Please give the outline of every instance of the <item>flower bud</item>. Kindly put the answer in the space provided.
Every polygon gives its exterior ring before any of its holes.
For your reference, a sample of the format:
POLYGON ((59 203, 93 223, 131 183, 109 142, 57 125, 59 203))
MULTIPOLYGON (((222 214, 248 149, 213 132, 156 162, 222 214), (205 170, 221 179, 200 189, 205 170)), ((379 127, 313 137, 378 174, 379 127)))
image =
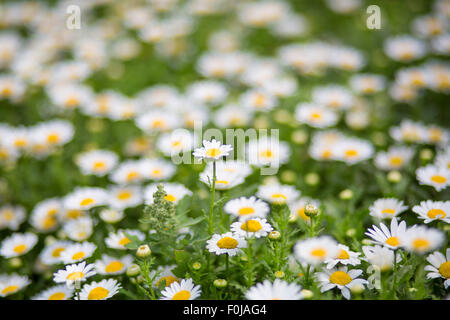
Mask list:
POLYGON ((346 235, 349 237, 351 237, 355 236, 356 232, 357 231, 353 228, 351 228, 346 231, 346 235))
POLYGON ((278 240, 281 236, 280 232, 278 231, 274 231, 270 232, 268 236, 270 238, 268 239, 274 240, 278 240))
POLYGON ((311 290, 303 289, 304 290, 300 290, 302 291, 300 292, 304 299, 308 299, 312 298, 314 294, 313 293, 311 290))
POLYGON ((319 214, 319 210, 315 205, 311 204, 307 204, 305 207, 304 212, 306 216, 310 217, 314 217, 318 215, 319 214))
POLYGON ((214 279, 213 285, 218 288, 222 288, 226 287, 228 283, 227 282, 225 279, 216 279, 215 281, 214 279))
POLYGON ((286 275, 285 274, 283 271, 279 270, 280 271, 276 271, 274 275, 275 275, 276 278, 282 278, 286 275))
POLYGON ((401 173, 399 171, 393 170, 395 171, 391 171, 387 174, 387 178, 389 182, 393 183, 397 183, 401 181, 402 177, 401 173))
POLYGON ((18 268, 22 266, 23 264, 21 258, 16 257, 9 259, 9 263, 12 268, 18 268))
POLYGON ((339 195, 340 199, 343 200, 348 200, 352 199, 354 194, 353 195, 353 191, 349 189, 344 189, 346 190, 341 191, 339 195))
POLYGON ((423 161, 427 161, 431 160, 433 156, 433 152, 432 150, 428 148, 425 148, 421 150, 419 154, 421 160, 423 161))
POLYGON ((136 255, 141 258, 145 258, 151 255, 151 251, 148 245, 140 245, 137 250, 136 255))
POLYGON ((132 277, 134 277, 140 274, 140 267, 136 264, 131 264, 128 268, 126 272, 127 276, 132 277))
POLYGON ((200 262, 195 262, 192 264, 192 268, 195 270, 200 270, 202 266, 200 262))
POLYGON ((288 170, 284 171, 283 171, 281 175, 281 180, 285 183, 291 183, 295 182, 297 177, 294 171, 288 170))
POLYGON ((294 143, 301 145, 306 143, 308 139, 308 134, 303 130, 297 130, 292 133, 291 138, 294 143))
POLYGON ((305 180, 306 184, 313 186, 317 185, 320 181, 320 176, 316 173, 309 173, 305 176, 305 180))

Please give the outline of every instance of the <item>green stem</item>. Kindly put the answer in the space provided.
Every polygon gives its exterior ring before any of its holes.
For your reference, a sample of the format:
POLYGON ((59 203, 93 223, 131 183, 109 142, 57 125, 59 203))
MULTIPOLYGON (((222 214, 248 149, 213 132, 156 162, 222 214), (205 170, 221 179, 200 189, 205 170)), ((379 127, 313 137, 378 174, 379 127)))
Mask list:
POLYGON ((248 265, 248 277, 247 282, 248 280, 248 285, 250 288, 253 284, 253 264, 252 259, 253 255, 252 248, 252 239, 248 239, 248 247, 247 251, 248 265))
POLYGON ((225 257, 226 255, 225 259, 227 260, 225 260, 226 264, 226 277, 228 281, 229 279, 229 256, 226 252, 225 257))
POLYGON ((216 163, 214 160, 213 165, 213 178, 211 190, 211 199, 209 213, 209 219, 208 223, 209 227, 209 233, 211 236, 214 232, 213 216, 214 212, 215 191, 216 179, 216 163))
POLYGON ((314 218, 312 215, 310 218, 310 236, 313 237, 314 237, 314 218))

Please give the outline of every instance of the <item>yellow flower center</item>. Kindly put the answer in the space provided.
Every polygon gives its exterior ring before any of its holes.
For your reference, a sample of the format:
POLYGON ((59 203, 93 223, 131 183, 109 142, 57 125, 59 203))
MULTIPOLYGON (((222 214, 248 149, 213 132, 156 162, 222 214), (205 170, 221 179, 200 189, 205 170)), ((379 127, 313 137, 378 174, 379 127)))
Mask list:
POLYGON ((118 193, 117 198, 120 200, 128 200, 132 195, 132 193, 128 191, 122 191, 118 193))
POLYGON ((347 259, 351 258, 350 257, 347 251, 343 249, 341 249, 337 258, 338 259, 343 259, 341 260, 347 259))
POLYGON ((238 212, 239 215, 247 215, 255 213, 255 212, 254 208, 250 207, 242 207, 244 208, 240 208, 238 212))
POLYGON ((81 211, 77 210, 69 210, 66 214, 69 219, 74 219, 78 218, 81 214, 81 211))
POLYGON ((325 250, 322 248, 318 248, 314 249, 310 252, 312 256, 320 258, 324 258, 326 255, 326 250, 325 250))
POLYGON ((403 159, 402 158, 398 156, 395 156, 390 158, 390 162, 391 166, 398 166, 402 165, 403 161, 403 159))
POLYGON ((310 217, 306 216, 305 212, 305 208, 303 207, 301 208, 297 211, 298 216, 302 218, 304 220, 309 221, 310 219, 310 217))
POLYGON ((175 282, 179 282, 179 279, 173 276, 164 276, 166 277, 161 277, 156 283, 156 287, 160 287, 159 286, 164 280, 165 282, 165 286, 169 286, 173 283, 175 282))
POLYGON ((61 292, 57 292, 49 296, 48 300, 63 300, 65 297, 65 293, 61 292))
POLYGON ((327 159, 331 157, 332 156, 332 152, 329 150, 324 150, 322 153, 322 158, 327 159))
POLYGON ((189 299, 191 295, 190 291, 186 290, 182 290, 173 295, 172 300, 187 300, 189 299))
POLYGON ((170 194, 167 195, 163 198, 165 199, 172 202, 176 201, 176 197, 170 194))
POLYGON ((352 279, 346 272, 342 271, 337 271, 332 274, 331 274, 329 279, 331 283, 332 283, 344 286, 352 281, 352 279))
POLYGON ((155 128, 159 128, 161 129, 165 127, 165 124, 163 120, 159 119, 154 121, 153 120, 152 127, 155 128))
POLYGON ((93 289, 92 289, 89 294, 88 296, 88 300, 100 300, 106 298, 109 292, 108 290, 102 287, 97 287, 93 289))
POLYGON ((238 246, 238 242, 236 239, 229 237, 224 237, 217 242, 217 246, 222 249, 233 249, 237 247, 238 246))
POLYGON ((429 248, 430 244, 429 240, 424 238, 418 238, 413 241, 413 246, 416 250, 421 251, 425 250, 429 248))
POLYGON ((281 199, 285 200, 287 199, 285 195, 281 194, 277 193, 279 194, 272 194, 272 198, 277 199, 275 200, 279 200, 281 199))
POLYGON ((18 245, 13 249, 15 253, 20 254, 24 253, 26 251, 27 247, 25 244, 21 244, 19 245, 18 245))
POLYGON ((435 142, 439 142, 441 139, 443 134, 442 130, 441 130, 437 128, 431 128, 429 131, 429 137, 431 141, 435 142))
POLYGON ((77 260, 82 259, 85 255, 86 254, 82 251, 75 253, 72 257, 73 260, 77 260))
POLYGON ((50 229, 56 225, 56 219, 52 218, 54 217, 49 216, 44 219, 42 227, 46 230, 50 229))
POLYGON ((91 204, 94 203, 94 199, 90 198, 86 198, 84 199, 80 202, 81 207, 82 206, 86 206, 91 204))
POLYGON ((27 144, 27 140, 26 140, 22 138, 18 138, 20 139, 16 139, 14 143, 15 147, 22 148, 26 146, 27 144))
POLYGON ((65 248, 61 247, 62 248, 57 248, 53 250, 52 254, 52 258, 53 257, 55 258, 60 257, 61 252, 65 250, 65 248))
POLYGON ((389 245, 393 247, 397 247, 400 243, 399 239, 397 238, 399 237, 390 237, 384 242, 389 245))
POLYGON ((268 149, 266 150, 261 152, 260 155, 261 157, 270 158, 272 157, 272 151, 268 149))
POLYGON ((108 273, 112 273, 117 272, 123 269, 124 265, 125 264, 120 261, 112 261, 105 267, 105 271, 108 273))
POLYGON ((181 145, 181 141, 176 141, 172 142, 172 147, 177 147, 181 145))
POLYGON ((136 171, 132 171, 128 173, 126 179, 128 181, 134 180, 135 179, 139 177, 139 175, 136 171))
POLYGON ((431 181, 436 182, 434 183, 442 184, 446 182, 447 181, 446 177, 439 175, 435 175, 431 177, 431 181))
POLYGON ((350 149, 345 151, 345 155, 347 158, 356 157, 358 155, 358 151, 354 149, 350 149))
POLYGON ((242 230, 250 232, 256 232, 262 229, 262 227, 259 221, 255 220, 247 220, 246 222, 242 223, 241 228, 242 230))
POLYGON ((427 216, 432 219, 442 219, 446 217, 446 213, 443 210, 439 209, 432 209, 428 211, 427 216))
POLYGON ((123 238, 119 241, 119 244, 124 246, 132 241, 126 237, 125 237, 123 238))
POLYGON ((7 97, 11 96, 13 91, 12 90, 10 86, 7 85, 3 87, 1 91, 2 96, 7 97))
POLYGON ((77 271, 79 272, 73 272, 69 274, 66 278, 68 280, 70 280, 75 281, 80 279, 84 277, 84 274, 85 273, 77 271))
POLYGON ((217 179, 216 184, 223 184, 227 185, 228 183, 228 181, 224 180, 218 180, 217 179))
POLYGON ((206 151, 206 155, 209 157, 216 157, 223 153, 222 152, 220 149, 216 148, 211 148, 206 151))
POLYGON ((70 97, 70 98, 66 100, 65 105, 68 107, 74 107, 78 105, 79 103, 79 101, 77 97, 74 96, 70 97))
POLYGON ((3 219, 5 219, 7 221, 11 221, 14 217, 14 212, 11 210, 5 210, 3 213, 3 219))
POLYGON ((160 169, 155 169, 153 170, 152 171, 152 175, 158 177, 162 176, 162 170, 160 169))
POLYGON ((450 261, 445 261, 447 262, 442 263, 439 268, 439 272, 444 278, 449 279, 450 279, 450 261))
POLYGON ((47 142, 50 144, 54 144, 59 142, 60 141, 60 137, 59 134, 55 133, 51 133, 53 134, 49 134, 47 138, 47 142))
POLYGON ((266 99, 264 95, 262 94, 257 94, 255 98, 254 103, 256 107, 263 107, 266 101, 266 99))
POLYGON ((310 119, 314 121, 315 120, 320 120, 322 118, 322 114, 317 112, 315 112, 310 115, 310 119))
POLYGON ((95 162, 93 166, 93 170, 98 171, 103 170, 106 166, 105 162, 101 161, 96 161, 98 162, 95 162))
POLYGON ((11 294, 15 292, 19 289, 19 287, 15 285, 11 285, 11 286, 6 287, 2 290, 2 294, 7 295, 7 294, 11 294))
POLYGON ((391 209, 387 208, 389 209, 384 209, 380 212, 383 214, 389 214, 393 215, 395 214, 395 210, 393 209, 391 209))

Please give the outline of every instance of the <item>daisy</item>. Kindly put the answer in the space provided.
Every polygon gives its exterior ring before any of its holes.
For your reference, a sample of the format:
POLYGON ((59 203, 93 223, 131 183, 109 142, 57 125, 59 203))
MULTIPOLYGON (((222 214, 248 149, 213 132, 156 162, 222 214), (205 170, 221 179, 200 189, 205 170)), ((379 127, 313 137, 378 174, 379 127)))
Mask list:
POLYGON ((42 291, 38 294, 33 297, 32 300, 69 300, 72 298, 74 291, 73 289, 69 288, 65 285, 57 285, 42 291))
POLYGON ((301 292, 301 286, 295 283, 287 283, 285 280, 275 279, 272 284, 268 279, 251 287, 245 294, 246 299, 251 300, 300 300, 304 298, 301 292))
POLYGON ((350 85, 355 92, 365 94, 373 94, 383 90, 385 86, 385 79, 383 76, 372 74, 358 74, 353 76, 350 80, 350 85))
POLYGON ((361 254, 358 252, 354 252, 349 250, 349 247, 346 246, 342 244, 338 244, 339 252, 334 258, 328 259, 323 262, 327 264, 326 267, 327 269, 331 269, 333 268, 339 263, 343 265, 350 265, 354 266, 359 265, 361 261, 358 257, 361 254))
POLYGON ((380 228, 374 225, 365 234, 374 240, 373 242, 379 244, 383 245, 391 249, 396 249, 401 247, 402 245, 401 239, 403 238, 407 230, 406 222, 402 220, 399 224, 395 217, 391 219, 390 230, 382 223, 380 223, 380 228))
POLYGON ((200 285, 195 286, 192 279, 182 279, 181 282, 174 282, 169 286, 164 289, 161 293, 162 295, 161 300, 193 300, 197 298, 201 295, 201 289, 200 285))
POLYGON ((221 128, 238 127, 243 127, 249 124, 253 117, 252 113, 245 110, 238 105, 229 104, 217 110, 214 114, 214 122, 217 126, 221 128))
POLYGON ((65 269, 59 270, 53 274, 53 280, 57 283, 65 283, 69 288, 73 288, 74 282, 78 282, 85 281, 87 278, 96 274, 95 269, 94 271, 95 265, 93 264, 88 264, 87 266, 85 261, 78 264, 73 264, 65 266, 65 269))
POLYGON ((121 185, 135 183, 140 182, 144 179, 144 175, 142 174, 140 166, 141 162, 137 160, 126 160, 119 165, 114 169, 110 175, 110 180, 117 184, 121 185))
POLYGON ((449 131, 441 127, 435 125, 431 125, 426 128, 424 143, 434 144, 447 145, 450 139, 450 136, 449 131))
POLYGON ((402 168, 409 163, 414 155, 414 149, 408 147, 402 146, 397 147, 390 147, 387 152, 378 152, 374 159, 375 164, 379 169, 386 170, 397 170, 402 168))
POLYGON ((68 241, 56 241, 51 244, 47 245, 41 252, 39 256, 40 261, 44 264, 47 265, 51 265, 61 263, 61 253, 67 249, 67 248, 73 244, 72 242, 68 241))
MULTIPOLYGON (((53 205, 50 203, 41 203, 41 206, 37 206, 32 212, 30 218, 30 223, 38 232, 45 233, 52 232, 57 228, 59 224, 57 218, 57 214, 59 211, 46 210, 45 205, 53 205)), ((49 199, 52 200, 54 199, 49 199)))
POLYGON ((131 255, 126 255, 120 258, 113 257, 103 254, 100 260, 95 261, 95 266, 97 274, 108 275, 114 275, 121 274, 125 273, 128 267, 133 263, 134 259, 131 255))
POLYGON ((337 160, 343 161, 350 165, 369 159, 372 155, 374 151, 372 144, 367 141, 361 139, 355 138, 345 138, 337 144, 332 147, 334 148, 333 153, 337 160))
MULTIPOLYGON (((167 194, 164 198, 167 200, 172 202, 176 204, 182 199, 186 196, 192 196, 193 193, 182 184, 174 183, 162 183, 164 190, 167 194)), ((157 190, 158 184, 155 183, 147 186, 144 190, 144 198, 146 204, 153 204, 153 195, 157 190)))
POLYGON ((324 106, 334 110, 344 110, 350 108, 353 103, 354 98, 352 94, 349 90, 342 86, 336 85, 329 85, 327 86, 319 87, 314 89, 312 95, 313 102, 324 106))
POLYGON ((364 279, 357 279, 362 274, 362 270, 357 269, 347 270, 347 267, 340 267, 342 268, 328 270, 324 268, 323 272, 317 274, 317 278, 320 283, 320 291, 323 292, 336 288, 340 289, 342 294, 346 299, 350 299, 351 296, 350 291, 352 287, 357 286, 361 286, 368 283, 368 281, 364 279))
MULTIPOLYGON (((222 161, 216 162, 216 169, 218 172, 222 172, 231 174, 235 174, 245 178, 251 174, 252 170, 249 164, 241 160, 225 160, 227 161, 222 161)), ((212 172, 213 170, 213 163, 209 162, 208 162, 205 168, 205 172, 212 172)))
MULTIPOLYGON (((386 271, 392 269, 394 262, 395 251, 391 250, 386 246, 382 246, 376 245, 374 246, 363 246, 362 249, 365 256, 364 259, 373 266, 377 267, 382 271, 386 271)), ((402 260, 400 254, 396 254, 397 263, 402 260)))
POLYGON ((26 213, 24 208, 20 206, 5 205, 0 208, 0 229, 4 229, 7 228, 14 231, 18 230, 19 226, 23 223, 26 217, 26 213))
POLYGON ((306 263, 310 265, 317 265, 329 259, 335 258, 339 254, 339 250, 338 244, 335 240, 328 236, 322 236, 320 237, 312 238, 299 241, 294 245, 294 253, 297 259, 301 262, 306 263))
POLYGON ((207 241, 207 249, 211 252, 217 254, 215 255, 228 254, 229 256, 233 256, 241 252, 241 248, 247 248, 247 243, 245 239, 241 237, 234 235, 230 232, 228 232, 224 234, 214 234, 211 239, 207 241))
POLYGON ((265 202, 253 196, 249 198, 242 197, 228 201, 224 206, 224 212, 236 217, 239 217, 239 220, 242 221, 247 219, 258 218, 265 218, 270 210, 269 205, 265 202))
POLYGON ((428 200, 426 201, 421 201, 419 205, 414 206, 412 209, 413 212, 417 213, 419 218, 424 220, 424 223, 429 223, 435 220, 440 220, 450 224, 450 201, 436 201, 428 200))
POLYGON ((334 126, 337 122, 338 118, 334 111, 328 109, 320 105, 309 103, 301 103, 297 105, 295 115, 297 121, 308 124, 310 126, 317 128, 322 128, 334 126))
POLYGON ((162 159, 144 159, 139 161, 139 170, 141 175, 146 179, 157 180, 162 180, 169 179, 175 174, 176 168, 172 163, 162 159))
POLYGON ((27 253, 37 244, 38 238, 34 233, 26 232, 28 233, 15 233, 8 237, 3 240, 0 249, 0 255, 6 258, 17 257, 23 255, 27 253))
POLYGON ((274 96, 278 98, 282 98, 287 97, 294 95, 298 88, 297 80, 294 77, 284 76, 282 77, 276 78, 265 81, 262 86, 263 90, 274 96))
POLYGON ((79 167, 83 175, 88 175, 103 176, 111 172, 116 165, 118 161, 118 156, 113 152, 106 150, 90 150, 92 151, 85 152, 77 156, 76 163, 79 167))
POLYGON ((69 83, 65 84, 64 83, 52 85, 47 88, 47 93, 50 99, 55 105, 64 109, 70 110, 78 107, 85 104, 89 103, 93 98, 93 93, 89 87, 82 85, 73 83, 69 83))
MULTIPOLYGON (((244 183, 245 178, 240 172, 236 172, 232 173, 224 171, 222 167, 216 170, 216 174, 215 187, 218 190, 227 190, 232 188, 240 184, 244 183)), ((213 180, 213 169, 207 166, 203 172, 199 175, 200 181, 201 181, 211 187, 213 180)))
POLYGON ((27 276, 20 276, 16 274, 8 275, 4 274, 0 274, 0 297, 5 297, 13 294, 24 288, 30 284, 31 282, 27 276))
POLYGON ((278 103, 278 99, 276 97, 261 89, 251 89, 241 95, 240 100, 240 104, 245 108, 252 111, 267 111, 272 109, 276 107, 278 103))
POLYGON ((104 222, 112 224, 121 221, 124 217, 124 211, 120 210, 110 209, 102 209, 99 215, 100 217, 104 222))
POLYGON ((95 244, 88 242, 84 242, 80 243, 75 243, 70 245, 64 250, 60 253, 60 258, 63 263, 66 264, 77 262, 84 260, 92 256, 97 247, 95 244))
POLYGON ((210 141, 203 140, 203 147, 195 149, 193 153, 194 157, 201 159, 210 159, 217 160, 221 158, 221 157, 225 157, 229 155, 229 154, 234 148, 230 145, 222 145, 222 143, 214 139, 210 141))
POLYGON ((155 270, 150 271, 150 276, 153 280, 154 279, 153 285, 156 289, 157 288, 164 282, 165 284, 165 288, 171 285, 172 283, 177 282, 179 283, 181 280, 174 275, 172 271, 172 270, 176 268, 176 265, 169 265, 167 266, 160 266, 155 270))
POLYGON ((408 231, 404 234, 400 240, 403 244, 406 250, 417 253, 422 254, 429 252, 438 248, 442 245, 445 240, 445 236, 443 232, 437 229, 429 228, 421 225, 416 227, 408 229, 408 231))
MULTIPOLYGON (((418 95, 418 90, 415 88, 397 83, 393 83, 389 89, 389 93, 392 98, 396 101, 407 103, 411 103, 415 101, 417 99, 418 95)), ((396 128, 392 128, 391 131, 392 133, 392 130, 399 130, 396 128)))
POLYGON ((447 188, 450 184, 450 172, 447 168, 434 166, 436 165, 429 164, 428 166, 418 168, 416 171, 416 177, 419 182, 419 184, 424 185, 428 185, 434 187, 437 192, 441 191, 447 188))
POLYGON ((172 156, 178 154, 182 152, 191 151, 194 145, 194 138, 193 134, 185 129, 177 129, 169 133, 165 133, 160 136, 157 141, 157 147, 164 155, 168 156, 172 156))
POLYGON ((63 203, 64 207, 68 209, 83 210, 88 210, 94 207, 101 206, 105 204, 107 200, 107 193, 104 189, 96 187, 77 187, 73 192, 69 194, 64 198, 63 203))
MULTIPOLYGON (((328 53, 328 58, 330 66, 339 69, 347 71, 358 71, 366 64, 366 60, 362 52, 356 49, 351 47, 337 46, 333 46, 328 49, 327 53, 324 53, 325 57, 328 53)), ((326 47, 321 50, 327 50, 326 47)), ((319 64, 320 66, 320 59, 319 64)))
POLYGON ((191 100, 201 105, 216 105, 224 101, 228 95, 228 91, 226 87, 222 83, 215 81, 206 80, 202 81, 195 82, 188 86, 186 93, 187 97, 191 100))
POLYGON ((92 234, 94 230, 94 224, 93 219, 89 216, 83 216, 78 218, 70 220, 64 224, 63 229, 69 239, 76 241, 83 241, 88 239, 92 234))
POLYGON ((142 199, 141 188, 137 186, 112 186, 108 188, 109 197, 108 198, 108 202, 111 208, 118 210, 123 210, 127 208, 136 207, 142 203, 142 199))
POLYGON ((408 209, 408 206, 405 206, 403 201, 392 198, 383 198, 375 201, 369 208, 369 213, 372 217, 380 219, 391 219, 394 217, 396 217, 403 212, 408 209))
POLYGON ((439 167, 448 168, 446 169, 450 170, 450 148, 448 148, 442 151, 437 154, 434 161, 436 166, 439 167))
POLYGON ((398 142, 417 143, 424 141, 426 134, 426 130, 423 124, 409 120, 403 120, 398 127, 392 127, 389 132, 393 139, 398 142))
POLYGON ((26 89, 26 85, 22 80, 15 76, 2 74, 0 77, 0 100, 4 99, 8 99, 12 102, 16 102, 20 101, 23 97, 25 93, 26 89))
POLYGON ((450 285, 450 248, 446 248, 446 257, 440 252, 436 251, 431 254, 427 257, 427 261, 431 264, 425 267, 425 271, 428 271, 427 278, 430 279, 441 278, 445 279, 444 284, 446 290, 450 285))
POLYGON ((89 284, 85 284, 81 290, 79 296, 79 300, 104 300, 108 299, 117 294, 121 286, 116 279, 104 279, 99 282, 92 282, 89 284))
POLYGON ((392 59, 396 61, 405 62, 409 62, 413 60, 419 59, 425 55, 427 50, 425 44, 421 41, 411 36, 405 35, 401 35, 393 37, 387 39, 384 44, 384 50, 386 55, 392 59))
POLYGON ((152 110, 138 116, 135 120, 136 124, 143 132, 147 133, 162 132, 166 132, 174 129, 180 127, 181 123, 180 118, 171 116, 166 112, 158 110, 152 110))
POLYGON ((173 86, 159 84, 146 89, 137 94, 138 99, 141 104, 147 109, 154 108, 159 109, 157 108, 177 109, 181 101, 180 95, 176 88, 172 87, 173 86))
POLYGON ((269 203, 281 205, 282 204, 288 204, 296 200, 300 196, 300 192, 292 186, 288 185, 282 185, 278 183, 273 184, 263 185, 259 187, 256 195, 262 199, 268 201, 269 203))
POLYGON ((285 163, 289 161, 291 153, 289 146, 286 142, 280 141, 276 138, 272 137, 262 137, 258 139, 250 140, 248 144, 246 144, 246 154, 249 164, 254 165, 259 167, 266 166, 274 167, 276 168, 285 163))
POLYGON ((133 230, 129 229, 124 230, 120 229, 116 233, 112 232, 109 233, 107 238, 105 238, 105 242, 108 247, 110 248, 124 250, 128 249, 124 246, 132 241, 125 235, 127 234, 138 237, 139 240, 142 241, 145 239, 145 234, 137 230, 133 230))
POLYGON ((49 147, 61 146, 71 141, 74 135, 75 130, 71 122, 63 120, 55 119, 56 120, 47 121, 36 125, 33 131, 33 142, 36 144, 49 147))
POLYGON ((255 218, 253 219, 249 219, 242 221, 235 222, 231 224, 230 228, 233 233, 239 237, 246 238, 253 237, 258 238, 267 236, 269 232, 273 230, 272 226, 268 223, 266 219, 255 218))
POLYGON ((307 204, 311 204, 315 206, 316 207, 320 207, 320 202, 317 200, 306 197, 303 197, 294 202, 289 204, 290 211, 291 213, 290 218, 291 222, 292 220, 296 220, 299 218, 308 224, 310 224, 310 217, 306 216, 305 211, 305 207, 307 204))

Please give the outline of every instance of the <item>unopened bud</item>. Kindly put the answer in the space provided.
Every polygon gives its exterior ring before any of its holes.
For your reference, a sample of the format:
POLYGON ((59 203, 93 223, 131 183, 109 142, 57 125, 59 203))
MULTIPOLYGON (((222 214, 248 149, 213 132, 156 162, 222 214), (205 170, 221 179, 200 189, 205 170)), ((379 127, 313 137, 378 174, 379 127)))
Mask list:
POLYGON ((22 266, 22 262, 21 258, 15 257, 11 259, 10 259, 9 263, 12 268, 18 268, 22 266))
POLYGON ((357 231, 353 228, 350 229, 349 228, 346 232, 346 234, 348 237, 352 237, 355 236, 356 232, 357 231))
POLYGON ((127 276, 132 277, 134 277, 140 274, 140 267, 136 264, 131 264, 128 268, 126 272, 127 276))
POLYGON ((402 178, 402 174, 398 171, 394 170, 395 171, 390 171, 387 176, 388 181, 392 183, 396 183, 400 182, 402 178))
POLYGON ((314 294, 313 293, 311 290, 303 289, 304 290, 300 290, 302 291, 300 292, 304 299, 308 299, 312 298, 314 294))
POLYGON ((192 268, 195 270, 200 270, 202 266, 200 262, 195 262, 192 264, 192 268))
POLYGON ((282 172, 281 177, 282 182, 287 183, 292 183, 296 181, 297 176, 294 171, 288 170, 282 172))
POLYGON ((151 251, 148 245, 140 245, 137 250, 136 255, 141 258, 145 258, 151 255, 151 251))
POLYGON ((432 159, 433 155, 433 151, 431 149, 427 148, 421 150, 419 155, 421 160, 424 161, 428 161, 432 159))
POLYGON ((305 180, 306 184, 313 186, 317 185, 320 181, 320 176, 316 173, 309 173, 305 176, 305 180))
POLYGON ((268 236, 270 238, 268 239, 274 240, 278 240, 281 236, 280 232, 278 231, 274 231, 270 232, 268 236))
POLYGON ((227 282, 225 279, 216 279, 215 281, 214 279, 213 285, 218 288, 222 288, 226 287, 228 283, 227 282))
POLYGON ((274 274, 276 278, 282 278, 286 275, 285 274, 284 272, 280 270, 281 271, 276 271, 275 274, 274 274))
POLYGON ((353 195, 353 191, 349 189, 344 189, 346 190, 341 191, 339 195, 340 199, 344 200, 348 200, 352 199, 354 194, 353 195))
POLYGON ((301 145, 306 143, 308 139, 308 135, 305 131, 301 130, 298 130, 293 132, 291 138, 294 143, 301 145))
POLYGON ((319 214, 319 210, 315 205, 311 204, 307 204, 305 207, 304 212, 306 216, 311 217, 317 216, 319 214))

